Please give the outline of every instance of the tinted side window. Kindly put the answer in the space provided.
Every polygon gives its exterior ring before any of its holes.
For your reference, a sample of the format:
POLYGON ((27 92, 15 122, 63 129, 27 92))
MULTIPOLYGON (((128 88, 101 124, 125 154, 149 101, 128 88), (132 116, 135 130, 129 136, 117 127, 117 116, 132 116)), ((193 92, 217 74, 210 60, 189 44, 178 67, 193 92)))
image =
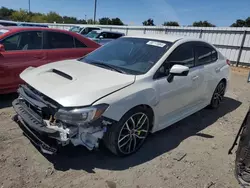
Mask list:
POLYGON ((83 48, 87 47, 85 44, 78 40, 79 39, 74 38, 75 42, 75 47, 78 48, 83 48))
POLYGON ((52 32, 48 32, 47 34, 48 48, 51 49, 69 48, 74 48, 74 38, 71 36, 67 34, 61 33, 52 32))
POLYGON ((9 37, 3 41, 3 45, 4 45, 6 51, 18 50, 18 44, 21 37, 21 33, 17 34, 14 35, 9 37))
POLYGON ((217 60, 218 58, 218 54, 216 50, 214 49, 212 49, 212 60, 213 62, 217 60))
POLYGON ((114 39, 115 39, 119 38, 123 36, 122 34, 114 34, 114 39))
POLYGON ((117 39, 117 38, 121 37, 121 34, 109 33, 107 34, 107 38, 113 39, 117 39))
POLYGON ((9 37, 3 41, 4 46, 6 51, 17 50, 29 50, 42 49, 42 32, 40 31, 28 31, 30 32, 25 32, 19 33, 10 37, 9 37))
POLYGON ((211 63, 217 60, 217 57, 218 55, 215 49, 211 48, 211 47, 199 45, 200 46, 196 46, 196 50, 197 58, 197 63, 196 61, 197 66, 211 63))
POLYGON ((80 29, 83 31, 79 32, 83 35, 88 34, 89 33, 89 29, 87 28, 83 29, 80 29))
POLYGON ((187 44, 183 44, 175 49, 170 55, 167 59, 158 70, 155 75, 154 78, 157 79, 168 76, 169 72, 169 71, 173 65, 178 64, 190 67, 190 68, 194 66, 194 62, 195 58, 194 53, 194 48, 192 43, 185 43, 187 44))
POLYGON ((212 60, 212 52, 210 48, 202 46, 196 46, 197 58, 197 66, 210 63, 212 60))
POLYGON ((174 64, 184 65, 190 68, 194 66, 194 59, 195 61, 194 54, 194 49, 192 44, 190 43, 185 43, 187 44, 183 44, 175 49, 172 53, 168 58, 167 61, 170 65, 171 68, 174 64))

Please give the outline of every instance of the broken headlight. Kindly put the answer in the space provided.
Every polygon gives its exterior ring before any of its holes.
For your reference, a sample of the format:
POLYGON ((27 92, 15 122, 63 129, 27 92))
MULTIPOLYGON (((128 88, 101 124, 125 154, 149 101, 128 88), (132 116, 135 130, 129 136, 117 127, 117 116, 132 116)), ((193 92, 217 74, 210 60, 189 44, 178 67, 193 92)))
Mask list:
POLYGON ((97 119, 103 114, 108 107, 110 105, 105 104, 101 104, 99 105, 83 108, 78 108, 71 110, 59 109, 57 113, 55 115, 55 119, 59 120, 65 123, 70 124, 76 125, 80 126, 97 119))

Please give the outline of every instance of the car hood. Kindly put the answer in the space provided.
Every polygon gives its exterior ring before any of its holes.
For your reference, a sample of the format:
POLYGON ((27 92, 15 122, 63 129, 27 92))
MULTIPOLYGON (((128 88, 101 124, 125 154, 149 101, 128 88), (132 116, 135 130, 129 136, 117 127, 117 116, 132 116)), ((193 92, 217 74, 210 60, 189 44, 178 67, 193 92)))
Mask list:
POLYGON ((37 90, 60 104, 65 107, 73 107, 90 105, 99 99, 114 92, 134 83, 135 79, 135 75, 129 75, 120 73, 99 67, 75 60, 67 60, 49 64, 36 68, 28 68, 21 73, 20 76, 25 82, 37 90))

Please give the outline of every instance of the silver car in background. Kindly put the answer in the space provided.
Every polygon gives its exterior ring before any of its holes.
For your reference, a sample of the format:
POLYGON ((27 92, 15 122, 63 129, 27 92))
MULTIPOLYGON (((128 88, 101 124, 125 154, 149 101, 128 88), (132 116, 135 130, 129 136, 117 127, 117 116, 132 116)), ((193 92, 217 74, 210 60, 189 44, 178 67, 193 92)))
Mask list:
POLYGON ((86 35, 90 32, 94 30, 101 30, 99 27, 85 26, 84 27, 80 26, 76 26, 72 27, 68 30, 72 32, 78 33, 85 36, 86 35))
POLYGON ((94 30, 90 32, 84 37, 87 37, 92 40, 100 44, 101 45, 103 45, 109 42, 119 38, 123 36, 125 36, 125 34, 121 32, 104 31, 102 30, 94 30))

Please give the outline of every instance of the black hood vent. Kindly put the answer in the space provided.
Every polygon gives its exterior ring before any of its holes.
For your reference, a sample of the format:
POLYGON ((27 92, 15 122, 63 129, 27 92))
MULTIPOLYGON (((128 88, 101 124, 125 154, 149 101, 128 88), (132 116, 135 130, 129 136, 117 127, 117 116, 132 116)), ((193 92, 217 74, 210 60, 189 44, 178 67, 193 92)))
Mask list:
POLYGON ((56 69, 52 69, 52 73, 53 72, 69 80, 73 80, 72 76, 69 75, 63 72, 56 69))

